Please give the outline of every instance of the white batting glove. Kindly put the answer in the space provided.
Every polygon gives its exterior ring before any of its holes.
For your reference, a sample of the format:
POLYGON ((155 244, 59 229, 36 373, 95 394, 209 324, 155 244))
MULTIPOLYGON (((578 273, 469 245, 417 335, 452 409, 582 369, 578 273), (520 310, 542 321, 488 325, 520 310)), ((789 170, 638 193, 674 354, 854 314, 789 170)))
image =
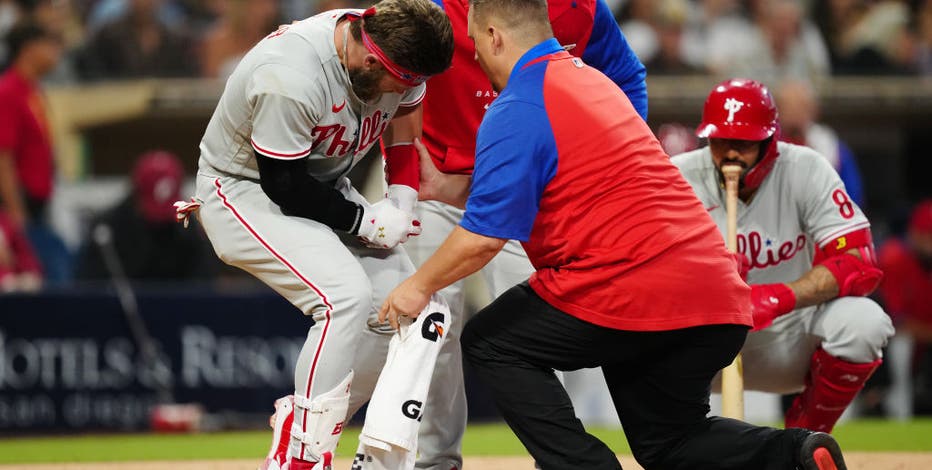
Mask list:
POLYGON ((391 201, 394 206, 409 213, 414 214, 415 212, 415 208, 418 198, 418 191, 409 186, 400 184, 393 184, 388 186, 388 189, 385 197, 391 201))
POLYGON ((420 221, 415 219, 412 214, 398 208, 388 199, 384 199, 369 207, 363 206, 364 212, 357 233, 361 242, 368 246, 373 248, 390 249, 405 241, 411 236, 418 236, 421 232, 420 221))

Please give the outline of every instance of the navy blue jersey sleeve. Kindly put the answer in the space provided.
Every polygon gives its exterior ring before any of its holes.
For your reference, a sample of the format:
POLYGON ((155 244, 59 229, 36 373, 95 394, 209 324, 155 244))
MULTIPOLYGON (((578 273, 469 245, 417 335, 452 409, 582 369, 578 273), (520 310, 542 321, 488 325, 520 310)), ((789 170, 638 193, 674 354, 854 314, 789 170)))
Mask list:
POLYGON ((625 93, 640 116, 646 120, 648 115, 648 104, 646 80, 646 69, 627 42, 616 22, 605 0, 596 0, 596 7, 590 39, 582 56, 583 61, 589 65, 598 69, 616 83, 625 93))
POLYGON ((495 102, 487 112, 478 132, 475 168, 465 214, 460 225, 471 232, 491 237, 525 241, 529 239, 545 187, 554 176, 557 168, 557 149, 551 126, 544 108, 539 105, 517 101, 495 102))

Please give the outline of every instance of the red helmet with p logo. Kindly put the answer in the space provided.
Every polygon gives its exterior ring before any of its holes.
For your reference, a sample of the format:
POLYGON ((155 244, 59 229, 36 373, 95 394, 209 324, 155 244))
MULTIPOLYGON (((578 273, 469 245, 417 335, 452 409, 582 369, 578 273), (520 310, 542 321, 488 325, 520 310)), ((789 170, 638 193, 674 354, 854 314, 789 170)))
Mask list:
POLYGON ((701 138, 715 138, 754 141, 764 141, 770 139, 769 144, 753 167, 744 176, 744 186, 752 189, 758 187, 766 176, 772 169, 778 155, 777 144, 779 133, 778 113, 773 99, 766 86, 754 80, 737 78, 727 80, 716 85, 709 94, 704 105, 702 120, 696 131, 696 135, 701 138))

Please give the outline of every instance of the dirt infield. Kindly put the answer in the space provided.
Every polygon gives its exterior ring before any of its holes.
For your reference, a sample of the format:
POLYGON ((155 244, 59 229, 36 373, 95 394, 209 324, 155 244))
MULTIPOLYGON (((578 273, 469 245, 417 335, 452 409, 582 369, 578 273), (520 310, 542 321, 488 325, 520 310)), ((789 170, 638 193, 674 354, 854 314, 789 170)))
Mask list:
MULTIPOLYGON (((0 465, 0 470, 176 470, 256 470, 257 462, 253 460, 215 460, 213 461, 179 461, 58 464, 0 465)), ((932 469, 932 452, 924 453, 881 453, 854 452, 846 454, 846 460, 849 470, 923 470, 932 469)), ((529 457, 471 457, 466 459, 464 466, 472 470, 531 470, 534 464, 529 457)), ((620 460, 625 470, 642 470, 630 456, 620 456, 620 460)), ((339 469, 349 469, 351 464, 350 459, 338 459, 334 468, 339 469)))

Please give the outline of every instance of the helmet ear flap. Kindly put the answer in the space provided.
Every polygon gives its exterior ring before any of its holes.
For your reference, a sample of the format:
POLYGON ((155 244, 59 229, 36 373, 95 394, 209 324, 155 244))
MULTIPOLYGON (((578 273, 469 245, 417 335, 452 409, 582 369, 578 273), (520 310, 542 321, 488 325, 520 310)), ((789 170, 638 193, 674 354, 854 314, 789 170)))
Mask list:
POLYGON ((761 155, 756 164, 745 173, 743 181, 745 188, 751 190, 758 188, 766 177, 772 171, 779 153, 777 145, 779 138, 778 131, 774 135, 761 142, 761 155))

